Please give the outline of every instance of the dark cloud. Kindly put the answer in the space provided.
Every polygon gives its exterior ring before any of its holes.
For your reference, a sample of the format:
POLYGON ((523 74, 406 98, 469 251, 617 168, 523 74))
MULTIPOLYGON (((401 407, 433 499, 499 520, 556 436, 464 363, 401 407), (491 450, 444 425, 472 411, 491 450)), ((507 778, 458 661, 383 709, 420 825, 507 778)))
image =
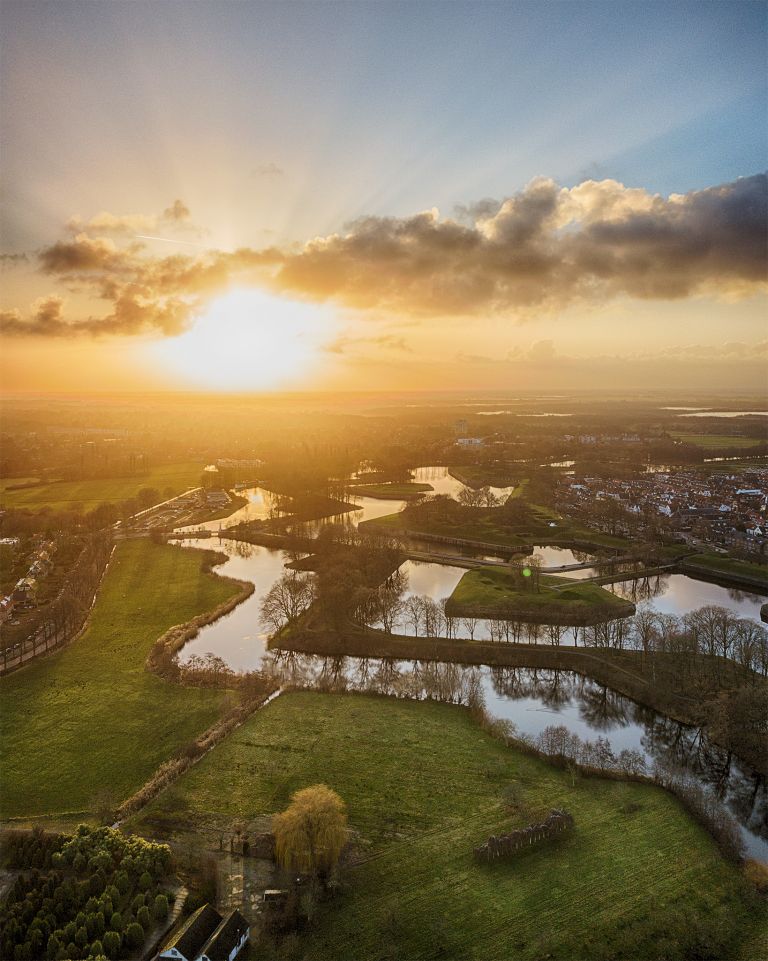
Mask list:
POLYGON ((277 286, 321 298, 333 298, 355 307, 385 309, 406 313, 467 314, 482 312, 510 312, 531 307, 558 308, 578 300, 604 301, 620 295, 666 299, 711 293, 742 294, 765 284, 768 178, 763 174, 708 189, 664 198, 611 181, 588 181, 571 189, 560 188, 550 180, 539 179, 497 207, 485 200, 473 213, 476 221, 468 226, 427 213, 408 218, 366 218, 351 225, 347 233, 311 241, 300 253, 287 255, 277 275, 277 286))

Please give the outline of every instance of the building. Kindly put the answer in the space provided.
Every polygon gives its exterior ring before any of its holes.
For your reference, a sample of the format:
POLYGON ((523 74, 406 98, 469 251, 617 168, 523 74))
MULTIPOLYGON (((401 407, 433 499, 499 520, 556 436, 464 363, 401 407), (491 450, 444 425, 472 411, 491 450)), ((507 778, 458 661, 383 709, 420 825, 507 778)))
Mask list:
POLYGON ((461 447, 476 447, 483 446, 484 442, 483 438, 475 437, 461 437, 456 442, 457 445, 461 447))
POLYGON ((210 904, 206 904, 195 912, 156 956, 159 961, 231 961, 235 959, 249 939, 250 933, 248 923, 239 911, 233 910, 225 919, 210 904))

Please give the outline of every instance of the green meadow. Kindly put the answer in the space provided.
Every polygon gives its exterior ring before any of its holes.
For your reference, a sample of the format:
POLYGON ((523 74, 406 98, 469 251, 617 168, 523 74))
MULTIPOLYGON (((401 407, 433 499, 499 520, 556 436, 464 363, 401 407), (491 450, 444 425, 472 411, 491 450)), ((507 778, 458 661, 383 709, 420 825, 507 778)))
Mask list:
MULTIPOLYGON (((738 956, 744 938, 758 944, 763 916, 748 897, 737 869, 723 860, 708 835, 686 815, 674 797, 651 785, 593 778, 575 779, 541 760, 510 749, 483 731, 465 709, 431 702, 412 702, 380 697, 302 692, 283 695, 250 719, 155 800, 128 826, 149 835, 209 829, 259 819, 284 809, 293 791, 322 781, 338 792, 347 804, 356 852, 339 896, 324 903, 312 925, 303 931, 291 957, 303 959, 512 959, 651 959, 725 958, 738 956), (491 835, 541 819, 554 807, 566 807, 577 820, 574 832, 506 863, 485 865, 474 862, 471 849, 491 835)), ((256 957, 275 957, 264 944, 253 948, 256 957)))
POLYGON ((71 645, 0 680, 0 752, 4 761, 0 789, 0 816, 7 818, 90 811, 104 794, 117 803, 137 789, 162 762, 214 722, 230 695, 223 692, 184 688, 164 681, 145 671, 145 660, 154 641, 168 628, 214 608, 238 590, 231 582, 201 570, 204 553, 137 539, 120 543, 110 564, 85 633, 71 645))

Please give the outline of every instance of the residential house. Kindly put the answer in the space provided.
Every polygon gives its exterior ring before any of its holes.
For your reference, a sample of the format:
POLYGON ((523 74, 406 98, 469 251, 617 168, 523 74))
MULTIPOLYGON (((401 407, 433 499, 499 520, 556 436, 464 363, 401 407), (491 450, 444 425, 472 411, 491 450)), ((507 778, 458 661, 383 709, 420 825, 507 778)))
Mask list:
POLYGON ((225 918, 208 903, 195 912, 170 940, 157 956, 158 961, 222 961, 234 961, 249 939, 249 924, 238 910, 234 910, 225 918))

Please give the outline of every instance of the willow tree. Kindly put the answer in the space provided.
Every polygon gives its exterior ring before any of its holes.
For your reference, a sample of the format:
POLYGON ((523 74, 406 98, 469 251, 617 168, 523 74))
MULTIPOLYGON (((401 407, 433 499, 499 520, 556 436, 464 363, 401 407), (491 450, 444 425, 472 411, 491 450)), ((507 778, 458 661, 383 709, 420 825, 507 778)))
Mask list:
POLYGON ((295 792, 287 809, 274 817, 273 824, 277 860, 286 869, 316 876, 328 873, 337 863, 346 840, 347 832, 347 817, 345 805, 339 795, 325 785, 319 784, 295 792))

